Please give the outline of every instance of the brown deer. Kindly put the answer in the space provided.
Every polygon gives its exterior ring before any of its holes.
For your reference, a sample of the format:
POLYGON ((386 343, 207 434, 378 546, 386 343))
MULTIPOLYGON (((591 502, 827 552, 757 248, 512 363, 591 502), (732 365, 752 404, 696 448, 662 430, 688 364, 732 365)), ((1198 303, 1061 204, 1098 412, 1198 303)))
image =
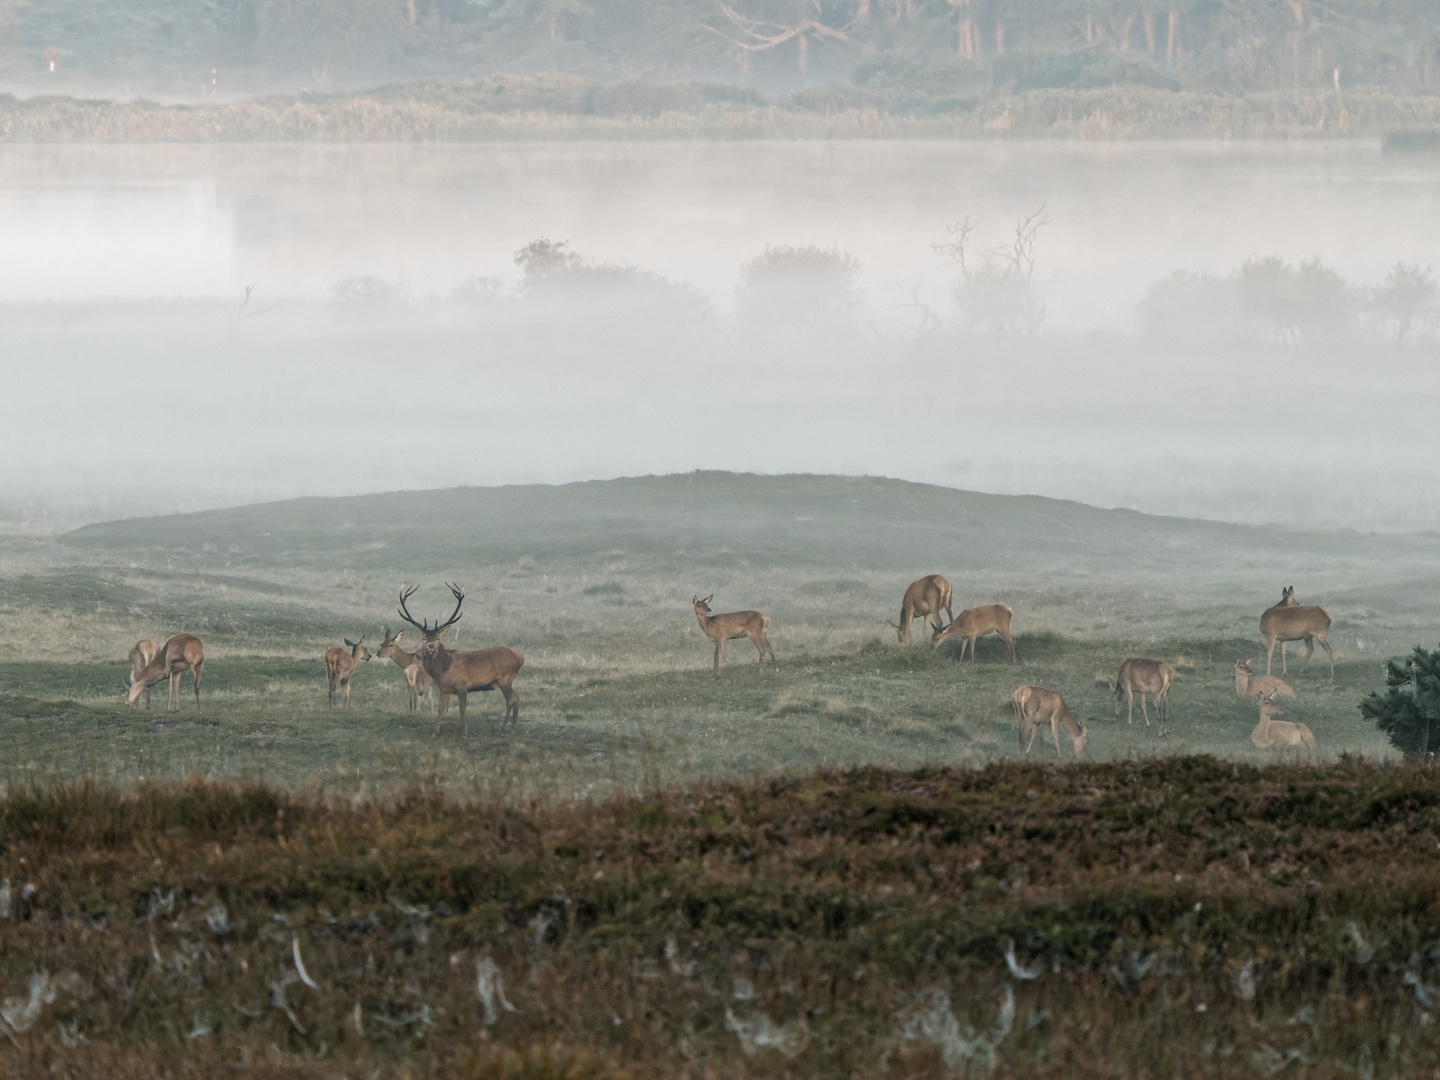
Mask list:
POLYGON ((939 619, 942 607, 953 623, 954 615, 951 609, 952 591, 951 582, 940 574, 933 574, 920 579, 910 584, 903 597, 899 624, 887 621, 887 625, 896 628, 900 644, 908 644, 911 639, 911 627, 914 619, 933 616, 939 619))
POLYGON ((1285 698, 1294 699, 1296 695, 1292 688, 1280 678, 1268 675, 1253 675, 1249 660, 1236 660, 1235 665, 1235 683, 1237 696, 1242 699, 1256 698, 1269 694, 1285 698))
POLYGON ((993 604, 964 610, 946 627, 932 621, 932 645, 936 648, 951 638, 962 638, 961 658, 962 662, 968 644, 973 664, 975 661, 975 647, 977 638, 993 632, 997 634, 1009 645, 1012 663, 1017 662, 1015 641, 1010 633, 1012 610, 1004 604, 993 604))
POLYGON ((453 613, 446 621, 431 628, 427 620, 417 623, 407 610, 406 602, 419 586, 401 590, 399 615, 422 633, 424 641, 414 654, 439 692, 437 717, 433 734, 438 736, 453 693, 458 699, 463 735, 468 738, 467 693, 500 689, 506 704, 501 730, 502 736, 511 725, 518 726, 518 696, 512 688, 513 680, 525 662, 520 650, 506 647, 494 647, 475 651, 451 652, 444 647, 440 639, 462 616, 461 608, 465 595, 463 589, 447 583, 457 602, 453 613))
MULTIPOLYGON (((145 667, 149 665, 159 650, 157 643, 149 639, 141 639, 129 652, 128 657, 131 667, 130 683, 127 684, 127 696, 130 685, 136 681, 145 667)), ((150 689, 145 687, 143 693, 144 707, 149 710, 151 699, 150 689)))
POLYGON ((1302 723, 1272 720, 1274 716, 1284 715, 1284 710, 1274 702, 1275 694, 1270 694, 1259 698, 1259 721, 1251 736, 1252 743, 1259 749, 1271 749, 1278 760, 1282 759, 1290 748, 1315 750, 1317 741, 1310 729, 1302 723))
POLYGON ((1319 642, 1329 658, 1332 682, 1334 677, 1333 654, 1326 638, 1332 620, 1325 610, 1317 606, 1298 605, 1294 600, 1294 587, 1287 587, 1282 594, 1282 602, 1263 612, 1260 618, 1260 631, 1267 643, 1267 675, 1271 674, 1274 648, 1277 641, 1281 644, 1282 658, 1282 674, 1288 674, 1286 642, 1303 640, 1306 646, 1305 663, 1309 662, 1313 654, 1315 641, 1319 642))
POLYGON ((1151 659, 1129 658, 1122 663, 1117 679, 1110 684, 1115 704, 1115 716, 1119 715, 1122 697, 1128 698, 1128 715, 1127 724, 1133 724, 1133 699, 1138 692, 1142 700, 1142 711, 1147 727, 1150 726, 1146 704, 1147 695, 1152 696, 1157 705, 1157 716, 1160 727, 1159 736, 1165 738, 1168 718, 1168 694, 1176 676, 1175 670, 1167 663, 1151 659))
POLYGON ((333 705, 338 690, 343 690, 345 705, 350 706, 350 688, 351 680, 361 661, 368 662, 371 658, 370 651, 363 646, 364 636, 357 642, 353 642, 348 639, 343 639, 347 648, 333 647, 326 652, 324 660, 328 683, 328 703, 333 705))
POLYGON ((203 645, 200 640, 192 635, 183 633, 171 637, 139 674, 133 677, 128 689, 126 705, 133 705, 149 687, 163 679, 169 678, 169 709, 178 712, 178 680, 182 672, 191 671, 197 707, 199 703, 199 689, 204 661, 203 645))
POLYGON ((391 659, 402 669, 409 688, 409 710, 413 713, 419 711, 422 703, 429 703, 434 683, 426 673, 418 658, 418 653, 408 653, 399 647, 399 640, 404 632, 403 628, 392 635, 386 627, 383 643, 375 655, 377 659, 391 659))
POLYGON ((699 626, 706 637, 715 642, 715 651, 713 672, 718 674, 724 643, 728 640, 744 637, 749 638, 758 650, 757 673, 763 672, 763 662, 768 653, 774 670, 776 663, 775 654, 766 637, 771 621, 764 613, 752 610, 712 615, 708 602, 713 599, 713 594, 705 599, 694 597, 692 601, 699 626))
POLYGON ((1063 726, 1071 738, 1077 760, 1091 760, 1088 751, 1088 727, 1079 724, 1059 693, 1049 689, 1027 684, 1017 688, 1012 695, 1020 747, 1026 758, 1037 734, 1046 723, 1050 725, 1058 757, 1063 757, 1058 738, 1059 727, 1063 726))

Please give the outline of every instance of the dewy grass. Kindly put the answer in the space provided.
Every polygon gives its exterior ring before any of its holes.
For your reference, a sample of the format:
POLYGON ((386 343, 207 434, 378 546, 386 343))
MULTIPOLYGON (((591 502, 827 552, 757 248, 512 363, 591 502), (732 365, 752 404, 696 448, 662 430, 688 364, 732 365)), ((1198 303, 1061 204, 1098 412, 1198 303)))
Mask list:
POLYGON ((263 1075, 622 1076, 937 1075, 951 1070, 1023 1076, 1266 1073, 1410 1075, 1435 1059, 1440 946, 1433 855, 1440 833, 1440 785, 1432 771, 1345 760, 1330 765, 1263 769, 1192 756, 1123 764, 813 772, 761 782, 699 785, 584 807, 451 803, 425 782, 389 800, 299 798, 262 785, 148 785, 127 793, 86 783, 14 787, 0 804, 8 876, 0 898, 0 973, 8 1075, 92 1074, 202 1076, 243 1064, 263 1075))

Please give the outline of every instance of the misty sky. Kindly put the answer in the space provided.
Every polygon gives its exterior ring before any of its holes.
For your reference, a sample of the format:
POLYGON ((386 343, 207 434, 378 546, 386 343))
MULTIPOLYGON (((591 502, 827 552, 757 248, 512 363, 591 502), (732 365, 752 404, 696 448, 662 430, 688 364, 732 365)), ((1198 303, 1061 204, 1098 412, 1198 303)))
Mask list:
POLYGON ((1382 156, 1373 142, 1285 144, 823 143, 401 146, 13 146, 0 148, 0 282, 8 366, 28 374, 0 404, 0 447, 10 463, 0 501, 99 517, 282 497, 471 483, 546 482, 697 468, 876 473, 998 491, 1040 493, 1164 512, 1355 527, 1440 527, 1440 504, 1414 485, 1418 459, 1433 453, 1434 345, 1382 360, 1361 341, 1341 350, 1327 342, 1250 356, 1140 341, 1133 310, 1151 283, 1178 268, 1226 274, 1254 254, 1321 260, 1357 285, 1377 283, 1395 261, 1431 262, 1440 226, 1440 163, 1382 156), (715 323, 662 334, 648 318, 600 332, 588 315, 458 317, 434 301, 479 276, 514 298, 516 249, 539 237, 568 240, 575 252, 691 283, 716 301, 715 323), (949 332, 956 269, 932 248, 966 214, 980 221, 979 241, 993 244, 1042 203, 1050 219, 1035 248, 1047 318, 1036 341, 979 347, 949 332), (860 260, 863 303, 842 334, 757 342, 726 328, 741 267, 768 245, 836 245, 860 260), (326 301, 338 280, 370 274, 402 288, 407 302, 387 311, 337 312, 326 301), (924 337, 922 309, 941 320, 941 337, 924 337), (239 307, 245 285, 256 289, 243 319, 239 307))

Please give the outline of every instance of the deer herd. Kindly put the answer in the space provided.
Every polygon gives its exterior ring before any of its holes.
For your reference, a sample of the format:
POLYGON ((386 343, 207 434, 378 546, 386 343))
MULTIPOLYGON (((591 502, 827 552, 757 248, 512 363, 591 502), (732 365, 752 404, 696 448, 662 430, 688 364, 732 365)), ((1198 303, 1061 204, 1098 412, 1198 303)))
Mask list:
MULTIPOLYGON (((462 732, 468 736, 467 694, 499 689, 505 703, 501 733, 518 724, 519 698, 512 685, 525 660, 521 651, 503 646, 463 652, 447 649, 441 640, 462 616, 464 589, 447 583, 456 605, 445 621, 414 620, 407 605, 419 586, 401 588, 398 615, 420 634, 416 650, 409 653, 399 646, 406 629, 388 630, 374 658, 392 660, 404 672, 410 712, 417 713, 437 694, 434 734, 438 735, 452 696, 458 699, 462 732)), ((1276 699, 1296 699, 1295 690, 1270 672, 1275 644, 1281 644, 1282 675, 1288 674, 1286 643, 1305 642, 1305 663, 1310 662, 1317 640, 1328 656, 1333 681, 1335 659, 1326 638, 1332 620, 1323 608, 1298 604, 1292 587, 1284 588, 1280 602, 1261 613, 1259 627, 1267 647, 1267 674, 1253 674, 1248 660, 1235 661, 1235 693, 1239 699, 1258 703, 1260 720, 1250 736, 1255 747, 1283 756, 1289 749, 1315 750, 1317 740, 1305 724, 1273 719, 1284 714, 1276 699)), ((1012 608, 998 603, 952 612, 952 582, 935 573, 913 582, 904 592, 899 623, 889 622, 901 644, 909 644, 915 618, 929 620, 932 648, 959 639, 961 662, 968 648, 973 665, 978 638, 994 633, 1007 645, 1012 664, 1018 662, 1016 643, 1011 633, 1012 608)), ((146 638, 132 647, 125 704, 150 706, 150 687, 168 678, 170 710, 178 711, 179 675, 190 671, 197 705, 204 662, 203 644, 193 635, 181 632, 160 646, 146 638)), ((1065 729, 1077 759, 1088 760, 1088 726, 1078 720, 1057 690, 1025 683, 1011 695, 1020 750, 1027 757, 1037 736, 1048 726, 1058 756, 1062 756, 1059 732, 1065 729)), ((1130 725, 1138 695, 1145 725, 1150 728, 1149 704, 1155 707, 1159 738, 1168 736, 1169 694, 1176 677, 1175 668, 1163 660, 1133 657, 1124 660, 1110 686, 1117 718, 1125 704, 1130 725)), ((767 658, 775 669, 775 653, 767 638, 771 618, 757 610, 715 614, 709 605, 714 595, 691 600, 700 630, 715 646, 712 672, 718 674, 726 641, 747 637, 757 650, 757 674, 767 658)), ((339 697, 349 706, 351 681, 361 663, 373 658, 362 637, 326 651, 324 659, 330 705, 339 697)))

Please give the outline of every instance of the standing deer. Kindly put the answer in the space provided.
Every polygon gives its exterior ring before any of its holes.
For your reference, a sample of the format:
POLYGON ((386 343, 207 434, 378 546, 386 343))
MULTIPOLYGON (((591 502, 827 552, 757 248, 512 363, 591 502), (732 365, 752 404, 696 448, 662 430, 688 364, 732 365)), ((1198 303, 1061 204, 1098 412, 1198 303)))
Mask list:
POLYGON ((126 705, 133 705, 149 687, 165 678, 169 678, 169 709, 178 712, 178 677, 187 670, 192 674, 193 688, 198 708, 199 702, 199 689, 204 661, 203 645, 199 639, 189 634, 182 633, 171 637, 139 674, 133 677, 128 690, 126 705))
POLYGON ((1274 703, 1275 693, 1259 698, 1259 721, 1251 736, 1252 743, 1259 749, 1271 749, 1278 760, 1282 759, 1290 748, 1315 750, 1316 740, 1310 729, 1302 723, 1272 720, 1275 715, 1284 715, 1284 710, 1274 703))
POLYGON ((494 647, 475 651, 451 652, 439 640, 462 617, 461 606, 466 595, 460 587, 447 584, 457 602, 452 615, 431 629, 427 620, 417 623, 407 610, 406 602, 419 587, 413 586, 400 592, 399 615, 422 633, 424 641, 414 654, 439 691, 438 711, 433 735, 438 736, 453 693, 458 699, 463 735, 468 738, 467 693, 500 689, 506 704, 501 729, 503 735, 511 725, 518 726, 518 696, 512 688, 513 680, 525 662, 520 650, 506 647, 494 647))
POLYGON ((718 674, 724 643, 728 640, 744 637, 749 638, 758 650, 757 673, 763 672, 763 662, 768 653, 774 670, 776 663, 775 654, 766 637, 771 622, 770 618, 761 612, 752 610, 712 615, 708 602, 713 599, 713 594, 704 599, 694 597, 692 601, 699 626, 706 637, 715 642, 715 651, 713 673, 718 674))
POLYGON ((1059 727, 1063 726, 1072 740, 1077 760, 1091 760, 1088 751, 1088 727, 1079 724, 1059 693, 1049 689, 1027 684, 1017 688, 1012 695, 1020 747, 1026 758, 1037 734, 1046 723, 1050 725, 1058 757, 1063 757, 1058 738, 1059 727))
POLYGON ((1128 715, 1127 724, 1133 724, 1133 701, 1136 693, 1140 694, 1142 701, 1142 713, 1148 728, 1149 724, 1146 696, 1152 696, 1157 705, 1157 716, 1160 727, 1159 737, 1166 738, 1166 724, 1168 720, 1168 694, 1176 676, 1175 670, 1167 663, 1151 659, 1129 658, 1122 663, 1117 679, 1110 684, 1115 704, 1115 716, 1119 715, 1122 697, 1128 698, 1128 715))
POLYGON ((954 636, 962 639, 961 658, 962 662, 968 645, 973 663, 975 663, 975 647, 977 638, 993 632, 997 634, 1009 645, 1012 663, 1017 662, 1015 641, 1010 633, 1012 610, 1004 604, 993 604, 964 610, 946 627, 932 621, 932 645, 936 648, 954 636))
POLYGON ((1287 587, 1282 595, 1282 602, 1263 612, 1260 618, 1260 631, 1267 643, 1267 675, 1271 674, 1274 647, 1277 641, 1281 644, 1282 658, 1282 674, 1288 674, 1286 655, 1286 642, 1303 640, 1306 646, 1305 663, 1309 662, 1313 654, 1315 641, 1319 642, 1329 658, 1332 682, 1334 677, 1333 654, 1326 638, 1332 620, 1325 610, 1317 606, 1298 605, 1294 600, 1293 587, 1287 587))
POLYGON ((1292 688, 1280 678, 1268 675, 1256 675, 1252 673, 1250 662, 1246 660, 1236 660, 1235 665, 1235 683, 1237 696, 1242 699, 1257 698, 1264 695, 1271 694, 1284 698, 1294 699, 1296 695, 1292 688))
MULTIPOLYGON (((128 657, 131 667, 131 673, 130 684, 127 684, 127 696, 129 688, 139 677, 141 673, 151 662, 159 651, 159 646, 151 639, 141 639, 129 652, 128 657)), ((145 687, 143 692, 144 706, 148 711, 150 706, 151 698, 149 687, 145 687)))
POLYGON ((326 652, 324 659, 328 682, 328 703, 333 705, 338 689, 342 689, 346 706, 350 706, 350 688, 351 680, 360 662, 371 660, 371 653, 363 646, 364 638, 363 634, 358 642, 353 642, 348 639, 343 640, 348 649, 335 646, 326 652))
POLYGON ((952 589, 951 582, 940 574, 933 574, 920 579, 909 585, 903 597, 899 624, 887 621, 887 625, 896 628, 900 644, 908 644, 911 639, 911 627, 914 619, 932 616, 939 619, 942 608, 953 623, 954 615, 951 609, 952 589))
POLYGON ((402 669, 409 688, 409 710, 413 713, 419 711, 422 702, 428 703, 434 683, 426 673, 418 658, 418 653, 408 653, 399 647, 398 641, 404 632, 403 628, 392 635, 386 627, 381 647, 375 655, 377 659, 391 659, 402 669))

